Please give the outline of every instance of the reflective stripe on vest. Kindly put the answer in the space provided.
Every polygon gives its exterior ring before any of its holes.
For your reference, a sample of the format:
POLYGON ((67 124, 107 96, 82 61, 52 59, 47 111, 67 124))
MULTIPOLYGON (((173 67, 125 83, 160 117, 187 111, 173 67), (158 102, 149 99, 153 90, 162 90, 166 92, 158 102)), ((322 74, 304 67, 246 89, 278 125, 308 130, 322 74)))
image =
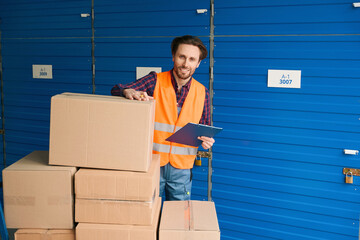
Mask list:
POLYGON ((153 150, 158 152, 169 153, 170 151, 170 145, 161 144, 155 143, 153 143, 153 150))
POLYGON ((171 152, 172 154, 183 155, 196 155, 197 153, 198 148, 183 147, 173 146, 172 145, 171 152))
MULTIPOLYGON (((165 132, 174 133, 174 131, 175 125, 172 125, 163 123, 155 122, 154 125, 154 130, 162 131, 165 132)), ((177 126, 175 130, 175 132, 182 128, 182 127, 177 126)))
MULTIPOLYGON (((197 148, 184 147, 172 146, 171 148, 171 152, 172 154, 183 155, 196 155, 197 153, 197 148)), ((170 145, 161 144, 153 143, 153 150, 159 152, 165 153, 169 153, 170 151, 170 145)))

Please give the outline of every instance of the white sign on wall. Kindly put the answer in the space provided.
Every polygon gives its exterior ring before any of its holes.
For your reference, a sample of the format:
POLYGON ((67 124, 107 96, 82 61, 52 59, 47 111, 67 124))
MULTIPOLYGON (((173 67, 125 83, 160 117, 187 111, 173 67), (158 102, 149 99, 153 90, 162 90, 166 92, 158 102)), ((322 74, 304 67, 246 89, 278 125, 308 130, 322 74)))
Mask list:
POLYGON ((289 88, 301 88, 301 70, 273 70, 269 69, 268 72, 268 87, 289 88))
POLYGON ((32 65, 33 74, 33 78, 44 79, 51 79, 53 78, 52 73, 52 65, 32 65))
POLYGON ((153 71, 157 73, 159 73, 163 70, 162 69, 161 67, 136 67, 136 79, 138 79, 147 75, 151 72, 153 71))

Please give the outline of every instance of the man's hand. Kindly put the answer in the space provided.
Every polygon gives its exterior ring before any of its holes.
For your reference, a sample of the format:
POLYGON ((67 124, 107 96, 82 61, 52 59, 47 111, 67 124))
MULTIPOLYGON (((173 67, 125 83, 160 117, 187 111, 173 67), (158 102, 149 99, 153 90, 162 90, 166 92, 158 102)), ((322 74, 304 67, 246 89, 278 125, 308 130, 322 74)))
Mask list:
POLYGON ((148 101, 155 98, 152 98, 154 97, 148 96, 149 95, 145 92, 141 91, 137 91, 129 88, 130 89, 124 89, 123 92, 123 96, 127 98, 128 99, 133 100, 144 101, 148 101))
POLYGON ((215 141, 214 138, 204 137, 206 136, 202 136, 197 138, 202 141, 203 141, 202 143, 202 147, 206 150, 212 147, 215 141))

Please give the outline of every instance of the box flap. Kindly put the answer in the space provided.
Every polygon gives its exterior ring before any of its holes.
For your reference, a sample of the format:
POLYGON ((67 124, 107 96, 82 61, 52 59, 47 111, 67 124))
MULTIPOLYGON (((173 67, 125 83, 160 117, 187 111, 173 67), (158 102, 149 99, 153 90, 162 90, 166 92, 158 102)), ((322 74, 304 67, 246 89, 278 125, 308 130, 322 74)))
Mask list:
POLYGON ((58 171, 70 171, 73 173, 77 172, 76 171, 76 167, 62 166, 54 166, 48 165, 49 157, 49 152, 47 151, 34 151, 13 164, 7 167, 4 171, 58 171))
POLYGON ((49 229, 48 232, 48 234, 72 234, 74 233, 74 229, 49 229))
POLYGON ((159 221, 161 205, 161 201, 160 197, 158 202, 157 200, 155 213, 152 221, 152 225, 150 226, 139 225, 113 224, 86 223, 79 223, 76 228, 76 239, 81 240, 107 240, 111 239, 142 240, 157 240, 157 232, 159 221))
POLYGON ((203 201, 165 201, 164 203, 162 215, 161 220, 160 230, 168 230, 175 231, 173 230, 194 231, 215 231, 219 232, 218 218, 217 219, 215 206, 213 202, 203 201))
POLYGON ((17 234, 44 234, 49 230, 45 229, 19 229, 14 233, 17 234))
POLYGON ((46 239, 53 240, 74 240, 75 238, 75 233, 74 229, 18 229, 15 233, 15 239, 18 240, 48 240, 46 239))
POLYGON ((48 232, 49 240, 75 240, 75 229, 64 229, 58 230, 54 229, 50 229, 48 232))
POLYGON ((190 228, 191 230, 200 231, 219 231, 218 219, 217 218, 214 202, 206 201, 190 201, 191 207, 190 206, 191 210, 190 228))
POLYGON ((187 201, 165 201, 164 203, 162 212, 160 229, 173 230, 188 230, 189 228, 189 202, 187 201))
POLYGON ((159 154, 153 154, 152 161, 148 172, 123 171, 121 170, 111 170, 93 169, 81 168, 75 175, 75 194, 77 198, 105 199, 114 200, 130 200, 151 201, 155 192, 159 186, 160 162, 159 154))
POLYGON ((134 201, 108 200, 86 199, 82 199, 76 198, 75 205, 75 222, 92 223, 117 224, 145 225, 151 225, 153 220, 157 205, 160 200, 160 197, 156 196, 152 202, 134 201))
POLYGON ((155 100, 143 101, 136 101, 128 99, 123 97, 115 96, 102 95, 90 94, 86 94, 76 93, 66 92, 64 93, 55 95, 55 96, 52 97, 59 98, 69 98, 69 97, 73 99, 75 98, 80 99, 95 101, 102 101, 104 100, 108 102, 110 101, 119 102, 123 102, 127 104, 137 104, 148 105, 152 105, 155 100))
POLYGON ((109 231, 114 230, 124 230, 128 231, 133 229, 140 230, 150 230, 157 226, 160 216, 160 210, 162 202, 160 197, 159 199, 160 200, 156 202, 154 220, 153 220, 151 225, 138 225, 118 224, 111 224, 91 223, 78 223, 77 228, 75 229, 80 230, 101 229, 109 231))

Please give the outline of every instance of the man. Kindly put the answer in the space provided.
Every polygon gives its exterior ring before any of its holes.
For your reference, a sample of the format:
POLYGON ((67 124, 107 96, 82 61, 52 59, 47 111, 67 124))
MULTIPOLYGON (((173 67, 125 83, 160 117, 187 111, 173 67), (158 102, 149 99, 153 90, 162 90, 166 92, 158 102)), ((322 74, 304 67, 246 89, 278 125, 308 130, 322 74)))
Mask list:
MULTIPOLYGON (((174 38, 171 45, 172 53, 172 59, 174 63, 173 69, 167 72, 157 73, 153 72, 146 76, 132 83, 124 85, 119 84, 114 86, 111 91, 111 95, 123 96, 132 100, 147 101, 150 99, 156 99, 155 125, 153 152, 161 155, 160 184, 160 197, 165 193, 166 200, 190 200, 192 181, 192 169, 198 148, 169 142, 164 140, 173 134, 175 130, 185 125, 189 122, 205 124, 210 125, 210 116, 209 93, 207 89, 200 83, 191 77, 200 64, 201 60, 205 59, 207 55, 207 49, 199 38, 190 35, 174 38)), ((215 139, 202 136, 198 138, 202 141, 202 148, 209 149, 213 144, 215 139)))

